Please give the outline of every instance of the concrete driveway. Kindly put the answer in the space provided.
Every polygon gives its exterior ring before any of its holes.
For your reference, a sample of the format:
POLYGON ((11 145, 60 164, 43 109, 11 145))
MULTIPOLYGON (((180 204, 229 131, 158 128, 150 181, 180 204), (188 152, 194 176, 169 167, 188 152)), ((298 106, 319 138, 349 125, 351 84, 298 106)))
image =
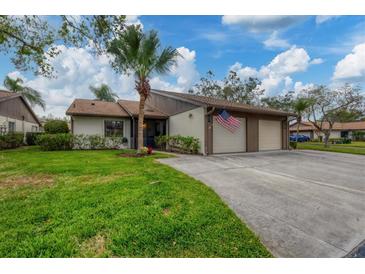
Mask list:
POLYGON ((213 188, 216 192, 261 239, 274 256, 281 257, 344 257, 365 239, 365 156, 312 151, 289 152, 284 150, 276 152, 236 154, 212 156, 207 157, 199 156, 180 156, 176 158, 162 159, 160 161, 188 174, 213 188))

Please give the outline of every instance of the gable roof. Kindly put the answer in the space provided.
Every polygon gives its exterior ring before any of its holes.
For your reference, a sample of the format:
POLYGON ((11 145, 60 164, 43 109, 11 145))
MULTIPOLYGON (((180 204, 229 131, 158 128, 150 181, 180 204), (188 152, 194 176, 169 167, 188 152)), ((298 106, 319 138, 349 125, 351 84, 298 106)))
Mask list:
POLYGON ((21 94, 7 91, 3 90, 0 90, 0 102, 5 102, 3 101, 11 100, 16 98, 20 98, 28 110, 34 118, 40 127, 41 125, 41 123, 37 116, 27 101, 21 94))
MULTIPOLYGON (((139 103, 138 101, 124 100, 118 100, 118 104, 132 116, 137 117, 139 113, 139 103)), ((168 115, 147 104, 145 104, 144 112, 146 118, 168 118, 168 115)))
MULTIPOLYGON (((346 123, 335 122, 333 126, 332 130, 365 130, 365 121, 355 121, 351 122, 344 122, 346 123)), ((299 129, 301 131, 309 131, 316 130, 315 126, 310 122, 301 122, 299 129)), ((292 125, 291 125, 289 129, 291 131, 296 131, 297 127, 297 123, 296 123, 292 125)), ((328 122, 324 122, 323 125, 324 130, 329 128, 329 126, 328 122)))
POLYGON ((199 106, 207 106, 225 109, 229 110, 246 112, 255 113, 268 114, 286 116, 296 116, 295 114, 283 111, 270 108, 256 106, 240 103, 231 102, 226 100, 186 93, 175 92, 158 90, 156 89, 152 89, 151 92, 160 95, 170 97, 178 100, 182 100, 199 106))
POLYGON ((115 102, 108 102, 96 100, 86 99, 75 99, 69 107, 66 112, 67 115, 93 116, 119 117, 129 117, 129 114, 115 102))
MULTIPOLYGON (((117 117, 138 117, 139 103, 138 101, 122 100, 118 100, 118 103, 112 102, 107 102, 98 100, 86 99, 75 99, 69 107, 66 112, 67 115, 84 116, 94 116, 117 117)), ((168 118, 168 116, 160 111, 146 104, 145 107, 145 118, 168 118)))

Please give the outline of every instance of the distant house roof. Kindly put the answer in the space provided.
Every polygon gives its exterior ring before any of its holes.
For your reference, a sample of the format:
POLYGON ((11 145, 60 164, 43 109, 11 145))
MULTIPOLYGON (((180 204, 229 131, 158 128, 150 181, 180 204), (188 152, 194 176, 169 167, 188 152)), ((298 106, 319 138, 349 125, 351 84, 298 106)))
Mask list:
POLYGON ((253 113, 270 114, 274 115, 291 116, 295 116, 295 114, 291 113, 270 108, 256 106, 240 103, 231 102, 226 100, 203 96, 193 94, 176 92, 158 90, 154 89, 150 91, 160 95, 171 97, 177 99, 184 100, 193 104, 204 106, 202 105, 208 106, 230 110, 237 111, 241 111, 253 113))
MULTIPOLYGON (((350 122, 342 123, 338 122, 334 123, 332 130, 365 130, 365 121, 352 121, 354 122, 350 122)), ((310 122, 301 122, 299 129, 301 131, 307 131, 316 130, 315 126, 310 122)), ((292 125, 291 125, 289 129, 291 131, 296 131, 297 129, 297 125, 296 123, 292 125)), ((323 122, 323 126, 324 130, 329 128, 329 124, 327 122, 323 122)))
MULTIPOLYGON (((118 104, 124 109, 131 115, 135 117, 137 117, 139 113, 139 103, 138 101, 124 100, 118 100, 118 104)), ((146 104, 145 103, 144 114, 145 112, 145 117, 152 118, 168 118, 168 115, 146 104)))
MULTIPOLYGON (((139 105, 139 101, 122 100, 118 100, 118 103, 112 102, 107 102, 98 100, 86 99, 75 99, 69 107, 66 112, 67 115, 84 116, 94 116, 117 117, 123 117, 138 116, 139 105)), ((167 115, 145 104, 145 118, 167 118, 167 115)))
POLYGON ((39 125, 41 126, 41 123, 37 116, 27 101, 21 94, 13 92, 6 91, 4 90, 0 90, 0 102, 5 102, 3 101, 11 100, 16 98, 20 98, 23 102, 26 107, 39 125))

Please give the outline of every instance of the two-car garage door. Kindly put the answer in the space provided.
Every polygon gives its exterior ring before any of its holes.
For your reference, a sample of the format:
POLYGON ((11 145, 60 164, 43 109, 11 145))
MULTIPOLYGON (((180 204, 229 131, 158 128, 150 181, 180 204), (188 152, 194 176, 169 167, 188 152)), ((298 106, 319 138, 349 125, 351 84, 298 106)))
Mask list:
POLYGON ((258 131, 259 139, 259 151, 270 150, 278 150, 282 148, 282 140, 281 121, 271 120, 259 120, 259 133, 258 131))
MULTIPOLYGON (((227 153, 242 152, 246 152, 246 118, 239 118, 241 126, 233 133, 228 130, 219 124, 214 117, 213 122, 213 153, 227 153)), ((275 120, 259 120, 258 123, 258 142, 258 151, 273 150, 280 150, 282 147, 282 134, 281 121, 275 120)))

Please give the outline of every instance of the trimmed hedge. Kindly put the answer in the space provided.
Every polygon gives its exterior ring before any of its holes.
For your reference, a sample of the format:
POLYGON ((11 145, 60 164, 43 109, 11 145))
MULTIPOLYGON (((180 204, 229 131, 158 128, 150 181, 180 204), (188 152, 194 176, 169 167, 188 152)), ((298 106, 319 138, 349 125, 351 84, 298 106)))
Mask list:
POLYGON ((45 123, 44 128, 45 132, 48 133, 52 134, 63 133, 69 133, 69 130, 67 122, 63 120, 49 120, 45 123))
POLYGON ((162 135, 160 136, 155 137, 155 141, 158 146, 163 150, 167 149, 173 151, 179 152, 182 153, 197 154, 199 151, 200 146, 199 139, 191 136, 183 136, 179 135, 171 136, 162 135))
POLYGON ((9 134, 1 135, 0 136, 0 149, 10 149, 19 147, 23 145, 24 141, 24 137, 23 133, 7 133, 9 134))
POLYGON ((59 150, 69 150, 73 149, 80 150, 86 150, 109 149, 118 149, 125 148, 128 142, 128 139, 124 137, 103 137, 99 135, 73 135, 69 133, 61 133, 57 134, 44 134, 38 135, 36 143, 40 146, 42 150, 50 151, 59 150))

